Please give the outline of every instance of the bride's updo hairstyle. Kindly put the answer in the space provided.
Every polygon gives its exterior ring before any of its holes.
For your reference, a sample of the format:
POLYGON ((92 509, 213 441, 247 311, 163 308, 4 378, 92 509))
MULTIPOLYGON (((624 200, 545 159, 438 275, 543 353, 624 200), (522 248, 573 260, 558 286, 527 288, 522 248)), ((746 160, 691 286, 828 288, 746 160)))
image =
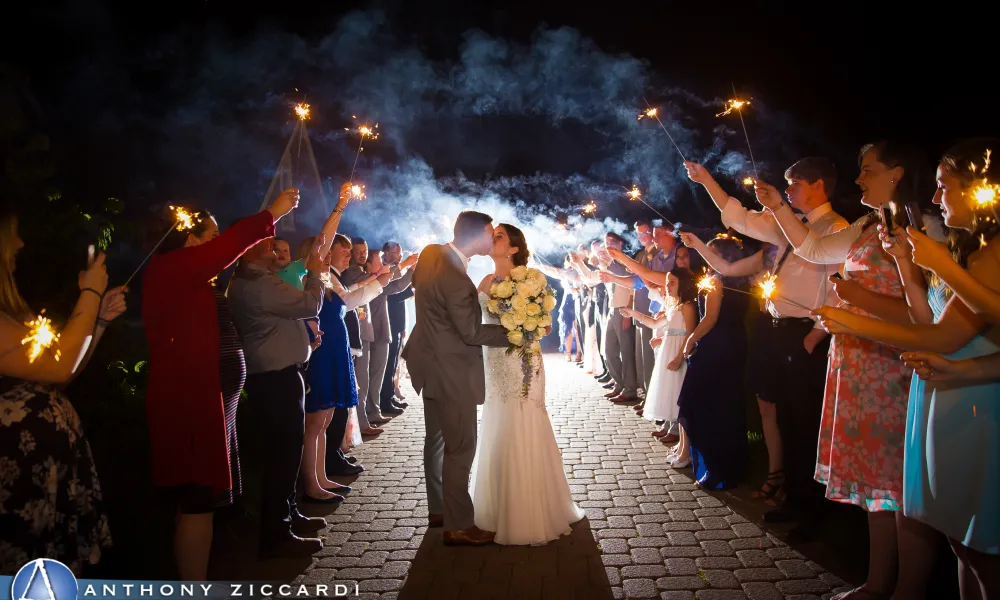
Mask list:
POLYGON ((518 248, 517 253, 512 256, 513 266, 526 266, 530 256, 530 252, 527 247, 526 239, 522 231, 513 225, 502 223, 498 225, 503 227, 508 237, 510 246, 518 248))

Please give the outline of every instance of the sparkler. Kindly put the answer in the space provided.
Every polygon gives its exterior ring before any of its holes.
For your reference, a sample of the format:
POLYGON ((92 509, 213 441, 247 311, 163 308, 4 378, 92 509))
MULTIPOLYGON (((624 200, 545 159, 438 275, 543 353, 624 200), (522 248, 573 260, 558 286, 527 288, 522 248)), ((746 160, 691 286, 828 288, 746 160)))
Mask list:
POLYGON ((697 288, 699 292, 710 292, 716 290, 715 283, 716 281, 714 276, 709 274, 705 274, 697 283, 697 288))
POLYGON ((300 103, 295 106, 295 112, 300 120, 304 121, 309 118, 310 112, 310 105, 305 103, 300 103))
POLYGON ((359 126, 356 132, 359 137, 359 143, 354 163, 352 167, 351 175, 349 181, 353 183, 353 178, 360 155, 363 150, 363 144, 366 138, 377 139, 379 133, 374 130, 378 128, 377 122, 373 127, 366 125, 359 126))
POLYGON ((742 108, 750 104, 750 100, 741 100, 736 95, 736 91, 735 84, 732 84, 734 97, 726 102, 725 110, 715 116, 722 117, 729 115, 734 110, 738 113, 747 143, 752 165, 754 170, 754 179, 759 179, 758 171, 756 166, 742 112, 742 108))
POLYGON ((627 194, 631 200, 637 200, 641 202, 645 205, 651 210, 659 216, 666 222, 671 222, 671 221, 641 197, 641 192, 637 186, 633 185, 632 189, 627 192, 627 194))
POLYGON ((681 157, 684 162, 688 161, 674 139, 658 116, 658 109, 655 108, 649 105, 648 101, 644 97, 644 102, 646 102, 648 109, 637 118, 640 120, 644 117, 654 118, 659 124, 681 157))
MULTIPOLYGON (((970 162, 970 169, 978 180, 973 188, 971 192, 972 196, 976 203, 976 208, 990 210, 993 212, 994 219, 1000 220, 1000 216, 997 211, 997 202, 1000 195, 1000 185, 990 183, 987 176, 991 163, 991 149, 985 150, 984 165, 980 171, 975 163, 970 162)), ((981 247, 987 245, 981 235, 981 247)))
POLYGON ((582 209, 583 214, 592 215, 596 213, 597 207, 595 202, 591 201, 585 205, 582 209))
POLYGON ((197 222, 200 213, 190 213, 182 207, 169 206, 177 221, 173 225, 154 246, 135 270, 126 281, 123 287, 127 287, 131 280, 135 277, 152 255, 166 239, 172 231, 184 232, 193 229, 197 222))
POLYGON ((744 186, 752 187, 756 184, 756 180, 753 178, 748 176, 743 178, 742 182, 744 186))
MULTIPOLYGON (((21 342, 22 345, 30 344, 28 351, 28 358, 30 363, 33 363, 43 351, 48 349, 58 342, 60 334, 55 332, 51 324, 51 320, 44 316, 44 310, 42 310, 39 316, 25 324, 29 329, 29 333, 21 342)), ((59 349, 56 349, 54 355, 55 360, 58 361, 61 353, 59 349)))

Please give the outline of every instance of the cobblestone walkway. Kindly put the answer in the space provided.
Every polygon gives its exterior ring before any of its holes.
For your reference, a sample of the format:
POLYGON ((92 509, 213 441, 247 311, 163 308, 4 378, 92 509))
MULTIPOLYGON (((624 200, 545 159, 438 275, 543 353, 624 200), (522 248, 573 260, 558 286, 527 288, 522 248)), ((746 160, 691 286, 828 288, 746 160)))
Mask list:
POLYGON ((543 547, 511 547, 455 548, 442 546, 440 529, 427 530, 422 461, 423 425, 421 401, 409 390, 410 409, 386 426, 385 433, 354 451, 368 471, 351 484, 355 489, 341 506, 325 514, 331 525, 322 533, 326 546, 295 582, 358 585, 363 598, 418 600, 513 598, 520 599, 661 598, 665 600, 818 599, 846 589, 845 583, 731 510, 724 502, 695 487, 688 470, 676 471, 664 464, 665 448, 650 436, 653 425, 637 417, 632 408, 610 405, 593 379, 555 354, 546 357, 548 406, 574 497, 586 511, 586 518, 574 526, 573 534, 543 547))

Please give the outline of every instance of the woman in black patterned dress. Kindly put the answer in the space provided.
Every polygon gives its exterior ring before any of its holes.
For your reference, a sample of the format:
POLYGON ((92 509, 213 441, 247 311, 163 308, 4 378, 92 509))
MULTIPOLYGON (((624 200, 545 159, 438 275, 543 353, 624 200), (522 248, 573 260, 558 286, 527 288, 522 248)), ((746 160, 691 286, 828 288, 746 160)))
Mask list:
POLYGON ((95 565, 111 542, 107 517, 103 511, 101 490, 91 452, 75 409, 59 388, 69 382, 83 368, 108 322, 125 311, 124 289, 118 288, 106 292, 107 280, 103 254, 98 255, 79 276, 80 296, 70 317, 63 327, 58 345, 62 360, 56 360, 55 347, 42 351, 33 359, 29 357, 30 344, 21 345, 30 328, 23 324, 34 316, 19 294, 13 276, 16 254, 24 246, 17 233, 17 218, 6 210, 0 216, 0 407, 0 575, 12 575, 29 560, 42 557, 60 560, 79 576, 86 565, 95 565))

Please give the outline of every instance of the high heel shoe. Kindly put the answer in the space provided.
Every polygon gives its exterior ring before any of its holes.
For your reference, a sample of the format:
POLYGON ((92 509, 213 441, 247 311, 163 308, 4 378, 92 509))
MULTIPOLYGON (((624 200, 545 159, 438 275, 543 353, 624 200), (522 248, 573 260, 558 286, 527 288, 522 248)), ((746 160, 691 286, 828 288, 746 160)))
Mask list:
POLYGON ((681 469, 689 467, 691 463, 691 457, 681 460, 678 456, 669 464, 675 469, 681 469))

